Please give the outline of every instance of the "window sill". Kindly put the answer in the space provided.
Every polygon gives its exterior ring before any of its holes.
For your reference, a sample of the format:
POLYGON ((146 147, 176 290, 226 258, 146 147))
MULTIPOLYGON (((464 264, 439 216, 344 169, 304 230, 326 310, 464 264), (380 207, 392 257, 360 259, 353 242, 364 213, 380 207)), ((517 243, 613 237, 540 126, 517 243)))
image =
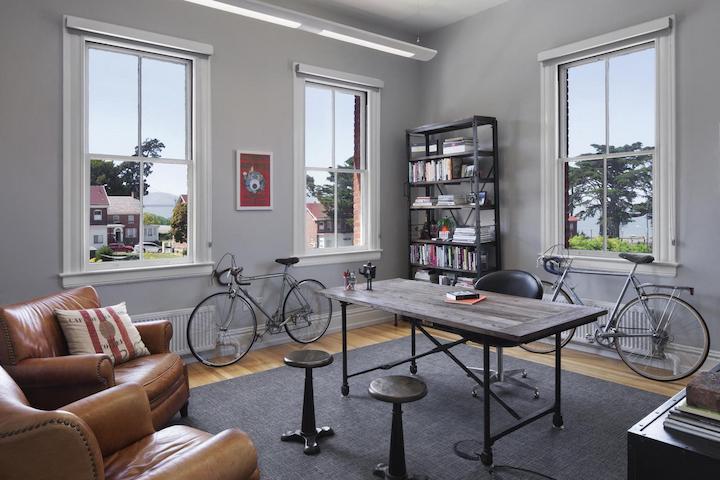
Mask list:
MULTIPOLYGON (((580 268, 621 272, 629 272, 632 264, 626 260, 615 257, 599 257, 576 255, 571 255, 574 267, 580 268)), ((677 273, 678 264, 669 262, 660 262, 656 261, 651 264, 646 264, 638 265, 637 273, 648 275, 675 277, 677 273)))
POLYGON ((88 285, 105 285, 170 279, 202 276, 210 274, 214 266, 212 262, 190 264, 149 266, 132 268, 124 268, 67 273, 61 273, 62 284, 64 288, 88 285))
POLYGON ((342 263, 363 261, 372 260, 377 260, 381 258, 382 249, 373 249, 371 250, 341 251, 313 254, 297 255, 300 260, 299 267, 308 266, 324 265, 342 263))

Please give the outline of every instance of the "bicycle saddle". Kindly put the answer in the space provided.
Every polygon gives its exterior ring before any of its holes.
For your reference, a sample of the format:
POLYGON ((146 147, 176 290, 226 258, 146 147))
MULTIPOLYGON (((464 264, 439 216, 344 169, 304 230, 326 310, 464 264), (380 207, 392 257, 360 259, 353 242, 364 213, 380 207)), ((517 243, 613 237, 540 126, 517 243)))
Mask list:
POLYGON ((299 262, 299 258, 295 257, 291 257, 287 258, 281 258, 275 259, 275 262, 279 264, 287 266, 295 264, 299 262))
POLYGON ((647 264, 651 263, 656 259, 651 255, 643 254, 623 253, 619 253, 619 257, 629 261, 636 264, 647 264))

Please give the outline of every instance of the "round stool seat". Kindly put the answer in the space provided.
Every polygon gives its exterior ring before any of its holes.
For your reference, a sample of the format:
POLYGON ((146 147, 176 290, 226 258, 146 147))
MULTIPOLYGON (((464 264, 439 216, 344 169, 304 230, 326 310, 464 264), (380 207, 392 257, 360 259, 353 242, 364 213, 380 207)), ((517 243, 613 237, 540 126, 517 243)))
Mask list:
POLYGON ((284 357, 284 363, 289 366, 300 368, 317 368, 327 366, 333 362, 333 357, 327 352, 319 350, 297 350, 289 353, 284 357))
POLYGON ((368 390, 370 395, 376 399, 391 403, 406 403, 415 401, 423 398, 427 393, 427 388, 425 383, 417 378, 406 376, 395 375, 378 378, 372 381, 368 390))

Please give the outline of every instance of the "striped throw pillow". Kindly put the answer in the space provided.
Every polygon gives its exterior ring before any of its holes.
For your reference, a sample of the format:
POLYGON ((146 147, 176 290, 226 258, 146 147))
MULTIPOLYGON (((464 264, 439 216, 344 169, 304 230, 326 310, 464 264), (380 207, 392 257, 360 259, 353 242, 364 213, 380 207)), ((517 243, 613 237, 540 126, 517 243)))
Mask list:
POLYGON ((140 356, 150 355, 130 317, 127 313, 125 302, 112 306, 82 310, 56 310, 55 315, 67 341, 69 353, 73 355, 82 354, 104 353, 108 355, 114 364, 119 364, 140 356))

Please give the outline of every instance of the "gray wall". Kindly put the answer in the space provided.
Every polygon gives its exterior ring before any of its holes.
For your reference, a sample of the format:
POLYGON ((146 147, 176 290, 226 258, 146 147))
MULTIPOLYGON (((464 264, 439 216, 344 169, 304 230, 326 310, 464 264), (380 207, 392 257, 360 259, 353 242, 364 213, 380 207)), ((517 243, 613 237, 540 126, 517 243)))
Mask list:
MULTIPOLYGON (((264 272, 275 268, 272 259, 292 254, 291 192, 292 186, 292 61, 297 61, 383 79, 386 86, 382 93, 381 186, 383 258, 378 262, 379 277, 403 275, 406 268, 406 230, 397 226, 405 223, 405 205, 401 185, 405 178, 404 149, 404 129, 415 124, 418 117, 419 63, 301 32, 207 9, 175 0, 34 0, 28 1, 0 0, 0 195, 0 303, 19 301, 60 289, 62 213, 62 15, 74 15, 214 44, 215 54, 212 59, 212 82, 213 256, 217 258, 227 251, 235 252, 248 271, 264 272), (234 151, 237 147, 275 152, 275 206, 273 212, 238 212, 234 210, 234 151)), ((104 303, 126 300, 132 314, 192 306, 210 290, 208 277, 100 287, 104 303)), ((298 276, 314 276, 329 285, 341 284, 341 271, 352 264, 298 268, 298 276)))
MULTIPOLYGON (((691 300, 702 312, 711 330, 711 348, 720 349, 720 281, 720 252, 717 247, 720 236, 719 138, 720 100, 717 90, 720 79, 720 29, 720 2, 713 0, 513 0, 424 37, 428 45, 440 51, 435 60, 421 66, 423 121, 453 120, 474 113, 495 116, 499 119, 502 175, 501 185, 504 256, 504 266, 536 271, 535 260, 540 250, 540 75, 537 54, 541 51, 671 14, 677 14, 677 184, 678 258, 682 265, 676 279, 666 279, 697 286, 696 297, 691 300)), ((616 282, 605 282, 594 278, 580 284, 579 291, 591 298, 610 300, 620 287, 616 282)))

